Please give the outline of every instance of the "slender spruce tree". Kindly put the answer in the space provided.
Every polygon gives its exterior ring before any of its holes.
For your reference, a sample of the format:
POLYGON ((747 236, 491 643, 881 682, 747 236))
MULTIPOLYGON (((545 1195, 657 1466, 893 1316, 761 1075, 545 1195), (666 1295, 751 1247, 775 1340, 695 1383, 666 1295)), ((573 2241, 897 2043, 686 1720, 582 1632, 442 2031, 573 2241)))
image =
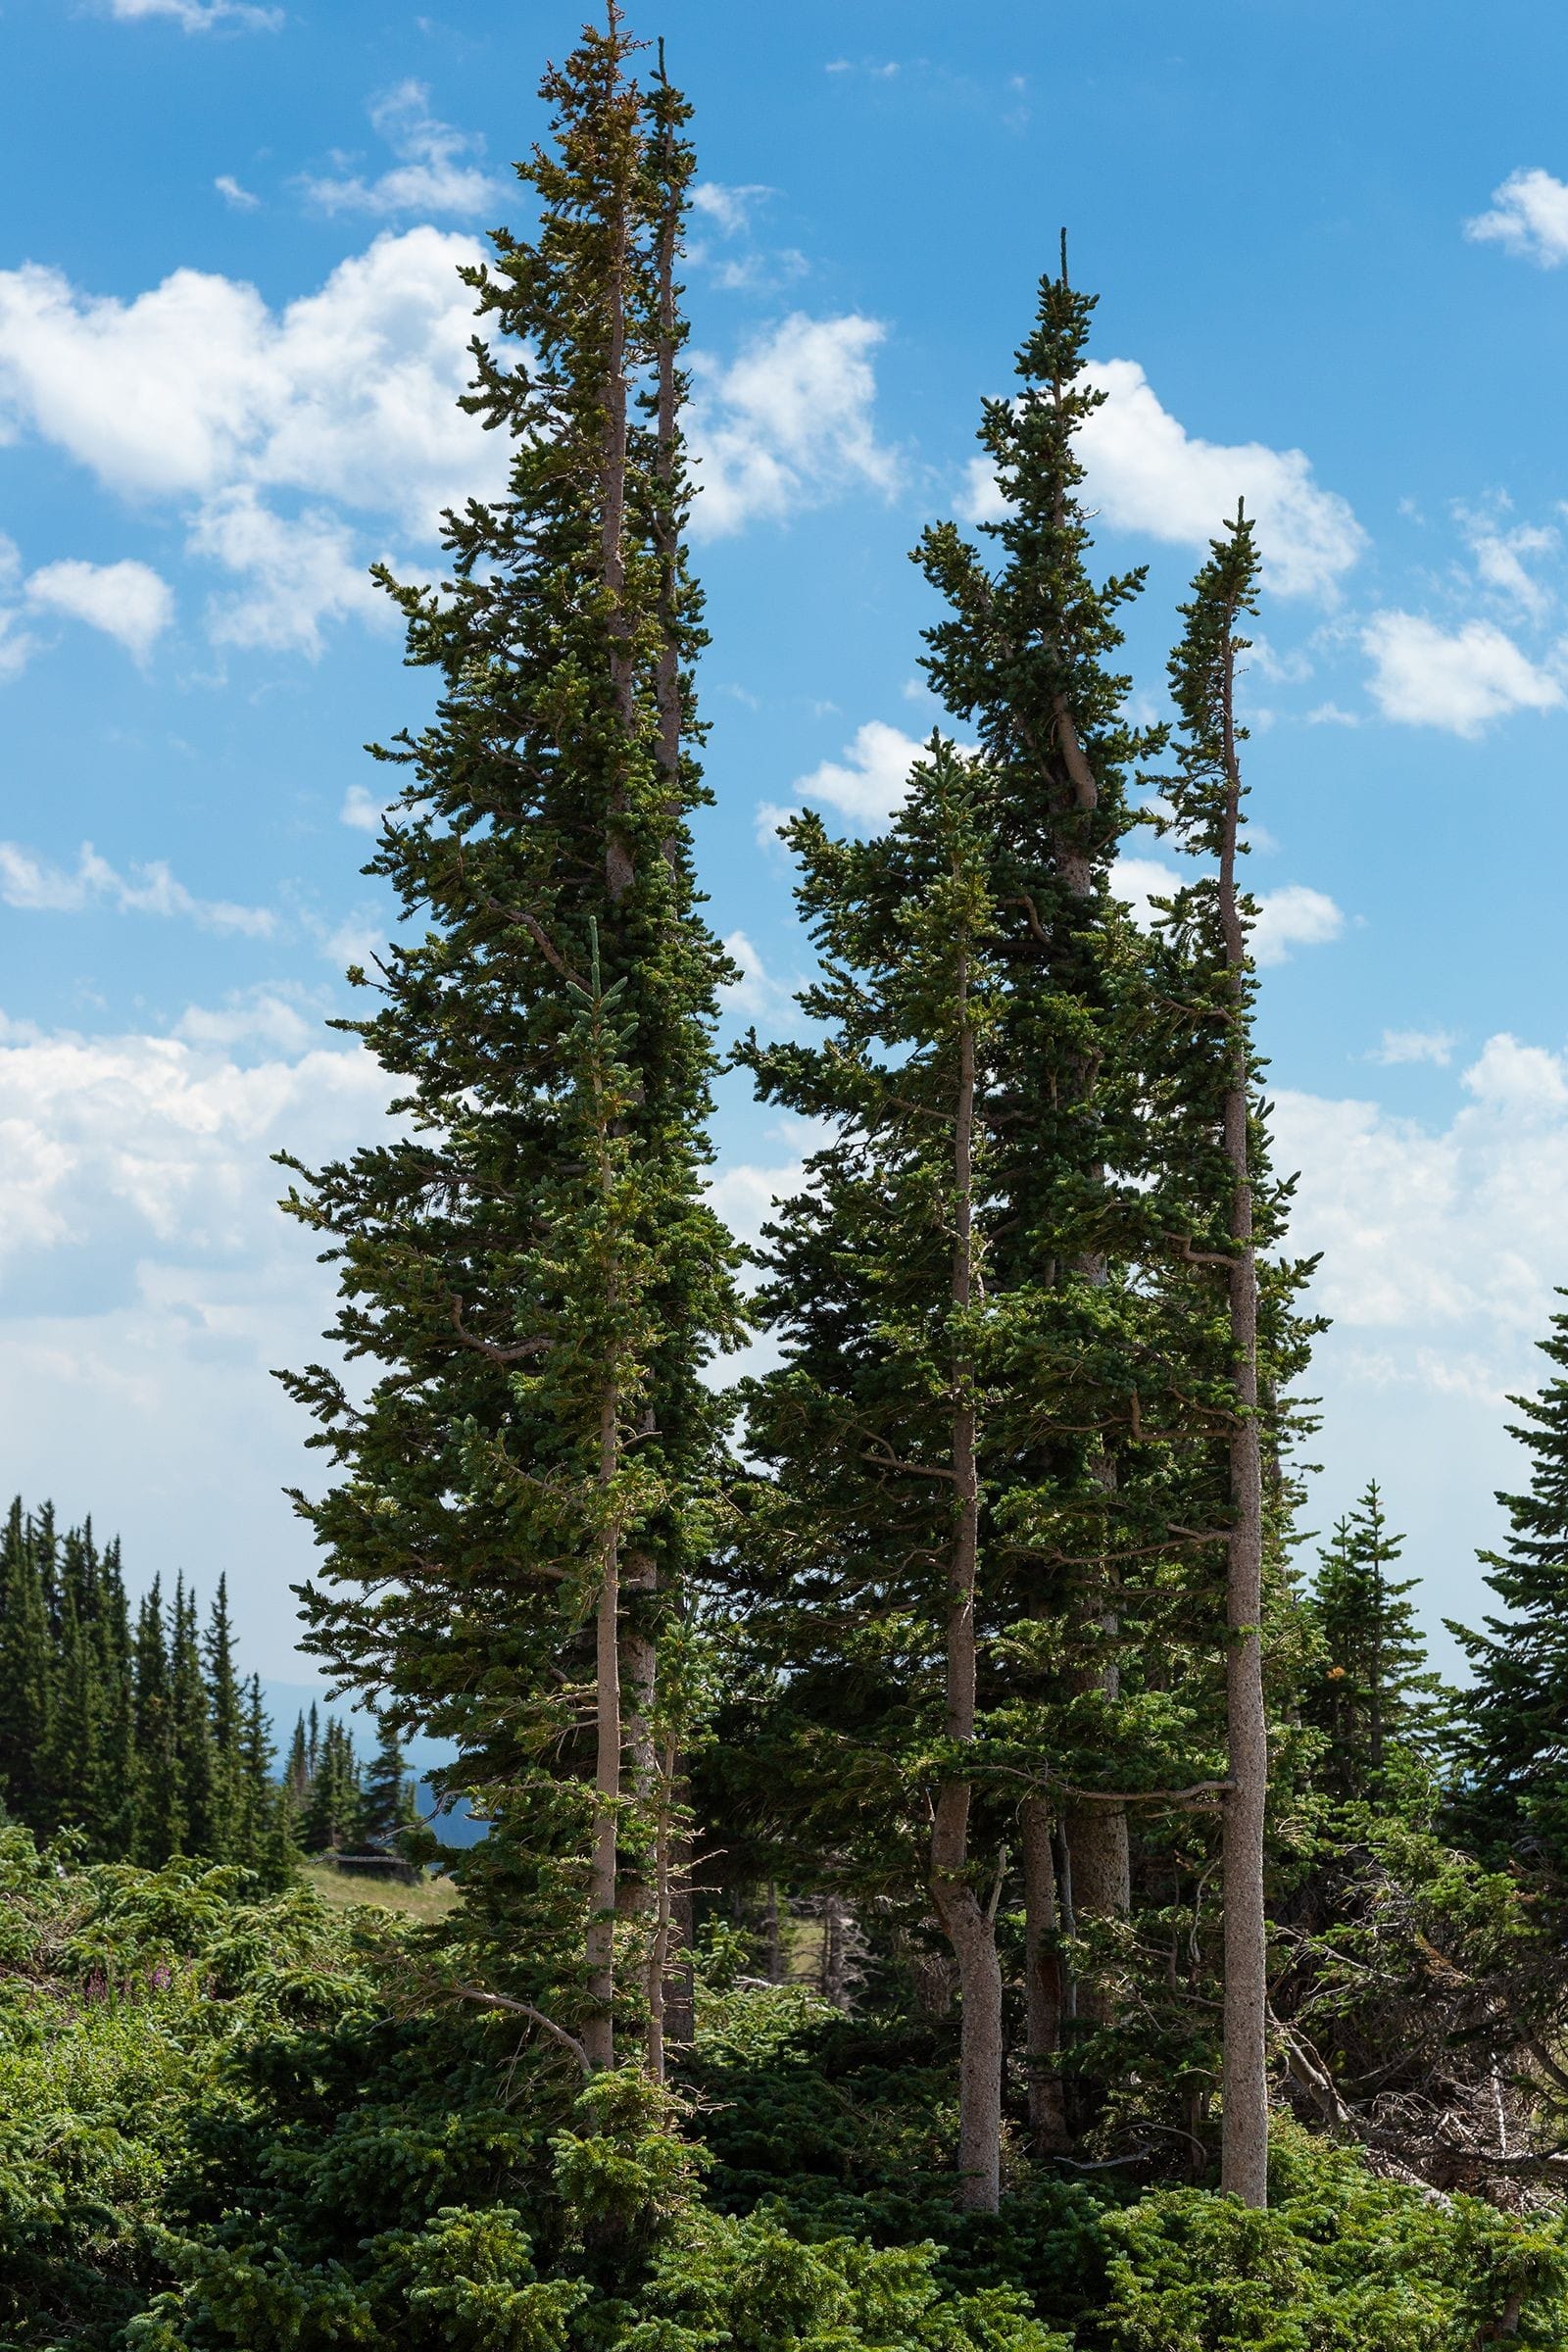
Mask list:
MULTIPOLYGON (((993 1179, 1007 1203, 990 1268, 993 1287, 1035 1296, 1031 1339, 1017 1365, 1019 1387, 1031 1391, 1032 1437, 1013 1464, 1012 1540, 1034 1564, 1020 1567, 1013 1595, 1020 1642, 1056 1662, 1039 1678, 1042 1699, 1066 1677, 1075 1700, 1052 1763, 1075 1798, 1028 1797, 1021 1820, 1031 1954, 1028 2025, 1040 2144, 1059 2135, 1054 2076, 1060 2026, 1053 1819, 1078 1920, 1116 1921, 1131 1903, 1129 1822, 1113 1795, 1142 1744, 1126 1704, 1124 1577, 1109 1555, 1128 1542, 1137 1510, 1122 1495, 1128 1323, 1126 1278, 1140 1219, 1117 1171, 1133 1166, 1136 1091, 1112 1048, 1125 969, 1111 891, 1115 851, 1131 822, 1127 779, 1161 738, 1127 723, 1128 679, 1111 665, 1122 642, 1119 612, 1141 589, 1143 571, 1094 580, 1078 436, 1104 397, 1084 374, 1095 300, 1069 284, 1064 235, 1059 270, 1041 279, 1035 324, 1017 354, 1017 391, 985 404, 979 437, 1005 505, 1002 519, 979 526, 999 562, 948 523, 925 533, 916 558, 951 611, 928 634, 926 672, 948 710, 978 727, 1000 808, 993 886, 1001 917, 997 949, 1007 982, 998 1082, 1003 1142, 993 1179)), ((1078 2006, 1088 2016, 1107 2013, 1109 1997, 1090 1986, 1078 2006)))
POLYGON ((208 1850, 221 1858, 239 1859, 246 1837, 244 1826, 246 1810, 245 1721, 244 1700, 236 1670, 225 1575, 220 1572, 203 1643, 203 1662, 210 1739, 210 1822, 208 1850))
POLYGON ((1225 1282, 1230 1399, 1225 1596, 1226 1739, 1229 1782, 1222 1818, 1224 1961, 1222 2185, 1251 2206, 1267 2203, 1268 2107, 1266 2065, 1267 1989, 1264 1870, 1268 1758, 1262 1649, 1265 1525, 1254 1099, 1253 982, 1248 944, 1252 909, 1240 885, 1239 858, 1245 850, 1240 746, 1247 735, 1236 715, 1236 688, 1244 616, 1254 611, 1259 563, 1250 519, 1238 513, 1195 580, 1182 639, 1170 664, 1171 691, 1181 721, 1176 773, 1167 789, 1180 847, 1211 863, 1211 872, 1187 888, 1171 914, 1186 944, 1191 1008, 1213 1016, 1190 1067, 1207 1066, 1208 1083, 1190 1107, 1210 1124, 1223 1245, 1189 1253, 1210 1264, 1225 1282))
POLYGON ((589 2064, 612 2063, 618 2022, 640 2027, 650 2066, 660 2071, 671 1785, 683 1738, 682 1624, 723 1414, 700 1376, 713 1346, 738 1330, 730 1244, 702 1193, 715 986, 728 967, 699 913, 687 821, 702 798, 689 665, 702 640, 699 593, 687 570, 677 257, 691 158, 679 93, 633 77, 634 48, 615 7, 543 85, 554 133, 517 172, 540 217, 530 241, 499 233, 493 262, 466 272, 489 342, 476 340, 470 411, 512 448, 509 493, 447 517, 451 578, 434 589, 386 582, 407 620, 409 657, 443 682, 434 721, 382 753, 406 777, 369 869, 391 882, 409 926, 375 965, 380 1008, 352 1026, 399 1084, 403 1134, 301 1180, 289 1202, 342 1266, 337 1345, 382 1368, 363 1406, 325 1366, 288 1378, 341 1476, 322 1500, 299 1503, 324 1552, 322 1579, 304 1592, 310 1645, 406 1730, 420 1722, 461 1743, 455 1773, 493 1825, 469 1858, 469 1922, 510 1987, 578 2032, 589 2064))
POLYGON ((368 1843, 391 1851, 396 1848, 400 1835, 416 1819, 413 1783, 395 1722, 384 1719, 378 1727, 378 1742, 364 1775, 363 1834, 368 1843))
POLYGON ((1326 1740, 1316 1777, 1331 1795, 1344 1802, 1381 1803, 1399 1798, 1409 1766, 1429 1775, 1446 1720, 1448 1702, 1440 1677, 1428 1667, 1427 1646, 1410 1597, 1420 1580, 1392 1576, 1404 1543, 1389 1527, 1379 1487, 1374 1479, 1349 1514, 1338 1522, 1320 1558, 1307 1600, 1307 1614, 1320 1650, 1303 1691, 1302 1716, 1326 1740))
POLYGON ((750 1444, 775 1482, 758 1513, 789 1578, 770 1616, 790 1682, 784 1719, 796 1734, 798 1777, 824 1737, 880 1750, 883 1796, 866 1828, 887 1852, 890 1808, 904 1823, 929 1815, 924 1886, 956 1968, 960 2006, 959 2169, 964 2206, 989 2213, 998 2203, 1003 2054, 1002 1981, 990 1886, 997 1873, 996 1796, 975 1786, 981 1720, 988 1321, 986 1300, 993 1039, 998 1017, 990 866, 993 818, 985 771, 937 735, 911 773, 906 808, 885 835, 868 843, 834 841, 809 813, 785 828, 802 870, 796 898, 826 968, 801 1005, 824 1030, 823 1043, 746 1049, 764 1094, 800 1113, 832 1122, 833 1140, 809 1162, 810 1185, 768 1231, 766 1310, 784 1346, 784 1366, 751 1391, 750 1444))
POLYGON ((4 1695, 4 1711, 0 1715, 0 1788, 10 1808, 29 1826, 42 1827, 39 1765, 48 1748, 53 1711, 54 1680, 50 1622, 35 1532, 18 1497, 7 1518, 0 1571, 3 1576, 3 1594, 0 1598, 0 1690, 4 1695))
POLYGON ((131 1859, 158 1869, 173 1856, 186 1850, 186 1830, 171 1653, 166 1632, 161 1578, 156 1575, 139 1607, 134 1644, 133 1698, 138 1788, 136 1840, 131 1859))
POLYGON ((1480 1630, 1448 1622, 1470 1662, 1471 1681, 1462 1695, 1456 1740, 1460 1779, 1457 1807, 1462 1824, 1494 1855, 1548 1875, 1559 1887, 1568 1885, 1568 1312, 1557 1311, 1540 1348, 1552 1369, 1538 1395, 1510 1398, 1522 1417, 1508 1431, 1528 1452, 1530 1476, 1525 1490, 1496 1495, 1510 1522, 1506 1549, 1481 1553, 1488 1588, 1506 1613, 1484 1618, 1480 1630))

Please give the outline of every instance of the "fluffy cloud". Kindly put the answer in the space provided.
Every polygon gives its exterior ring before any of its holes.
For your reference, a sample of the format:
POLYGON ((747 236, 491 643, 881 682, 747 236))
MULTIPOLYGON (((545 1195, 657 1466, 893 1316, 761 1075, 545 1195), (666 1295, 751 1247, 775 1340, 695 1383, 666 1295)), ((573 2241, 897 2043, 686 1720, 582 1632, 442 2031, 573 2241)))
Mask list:
POLYGON ((1554 555, 1560 540, 1555 528, 1524 524, 1508 527, 1494 514, 1477 514, 1461 508, 1456 513, 1475 559, 1477 573, 1484 585, 1513 603, 1532 617, 1539 618, 1550 609, 1552 595, 1528 567, 1531 560, 1554 555))
POLYGON ((1418 1336, 1435 1346, 1463 1326, 1468 1348, 1501 1362, 1544 1330, 1555 1283, 1564 1279, 1561 1203, 1568 1182, 1568 1066, 1561 1055, 1502 1034, 1493 1037, 1461 1077, 1468 1100, 1441 1132, 1391 1115, 1374 1103, 1281 1093, 1276 1107, 1277 1159, 1303 1171, 1292 1227, 1293 1246, 1325 1254, 1317 1297, 1337 1322, 1354 1330, 1418 1336))
POLYGON ((1450 1063, 1455 1040, 1451 1032, 1384 1029, 1380 1047, 1371 1057, 1386 1067, 1424 1063, 1445 1067, 1450 1063))
MULTIPOLYGON (((363 540, 364 518, 376 517, 420 543, 434 540, 442 508, 502 488, 508 446, 457 408, 470 375, 471 298, 457 270, 480 256, 472 239, 426 225, 382 236, 335 268, 319 290, 273 312, 250 284, 187 269, 130 300, 85 294, 59 270, 31 265, 0 273, 0 439, 29 432, 61 449, 122 498, 177 500, 190 517, 191 552, 244 577, 245 589, 213 608, 218 641, 318 652, 323 621, 385 610, 363 574, 375 546, 363 540)), ((892 488, 898 462, 875 438, 873 353, 884 330, 857 317, 815 320, 798 314, 746 347, 728 366, 693 355, 700 393, 691 435, 702 487, 695 521, 710 533, 729 532, 758 517, 778 517, 855 487, 892 488)))
POLYGON ((793 992, 769 972, 759 950, 744 930, 736 929, 723 940, 724 950, 739 970, 739 979, 725 986, 720 993, 723 1009, 738 1023, 761 1020, 776 1022, 794 1011, 793 992))
POLYGON ((93 1037, 0 1024, 0 1412, 34 1494, 54 1493, 68 1514, 114 1512, 134 1581, 180 1564, 209 1584, 226 1565, 248 1650, 265 1670, 287 1672, 293 1641, 288 1580, 310 1572, 311 1546, 280 1492, 309 1468, 300 1417, 270 1377, 270 1367, 316 1356, 331 1295, 312 1243, 274 1207, 285 1180, 270 1155, 287 1147, 313 1166, 377 1135, 388 1092, 384 1076, 359 1048, 326 1047, 310 1004, 268 993, 185 1017, 171 1034, 93 1037))
POLYGON ((1418 615, 1393 611, 1375 614, 1362 633, 1362 647, 1374 663, 1369 689, 1383 716, 1400 723, 1436 726, 1470 739, 1479 735, 1490 722, 1517 709, 1547 710, 1563 703, 1563 689, 1555 678, 1534 664, 1499 627, 1475 619, 1450 632, 1418 615))
POLYGON ((322 651, 321 621, 353 614, 377 625, 391 626, 393 610, 357 556, 352 529, 329 510, 312 509, 292 519, 284 519, 264 504, 251 486, 239 486, 203 504, 189 532, 192 552, 213 559, 245 580, 242 592, 213 601, 210 632, 215 643, 301 652, 316 660, 322 651))
MULTIPOLYGON (((1348 502, 1314 482, 1310 462, 1301 450, 1276 450, 1259 442, 1223 446, 1191 434, 1161 404, 1138 363, 1116 359, 1091 365, 1086 376, 1106 398, 1084 423, 1079 446, 1087 473, 1086 498, 1113 526, 1200 550, 1216 536, 1242 495, 1254 518, 1268 585, 1280 595, 1324 595, 1359 558, 1366 539, 1348 502)), ((974 519, 994 518, 1004 510, 1002 495, 984 461, 975 461, 970 467, 970 510, 974 519)))
POLYGON ((281 26, 285 13, 279 7, 252 5, 250 0, 108 0, 109 14, 119 22, 170 20, 187 34, 224 28, 273 31, 281 26))
POLYGON ((455 406, 467 381, 472 301, 456 271, 479 250, 470 240, 424 226, 377 240, 336 268, 319 291, 273 313, 251 285, 184 269, 129 302, 82 294, 60 271, 30 266, 0 273, 0 432, 31 430, 91 469, 105 486, 128 499, 174 498, 189 512, 191 551, 244 577, 245 589, 214 607, 219 641, 318 651, 323 620, 382 613, 383 602, 364 575, 369 548, 356 539, 355 524, 322 505, 386 518, 419 540, 431 539, 442 507, 500 486, 507 451, 455 406))
POLYGON ((1514 171, 1493 193, 1493 209, 1466 221, 1464 234, 1472 241, 1500 243, 1506 250, 1532 259, 1543 268, 1558 267, 1568 260, 1568 185, 1541 168, 1514 171))
MULTIPOLYGON (((884 721, 871 720, 860 726, 839 761, 826 761, 797 781, 794 790, 805 800, 828 805, 861 830, 872 833, 886 825, 904 802, 912 765, 922 756, 923 746, 884 721)), ((776 825, 785 812, 769 808, 768 814, 776 825)))
POLYGON ((379 830, 384 811, 383 804, 377 801, 364 784, 354 783, 347 788, 339 812, 340 822, 351 828, 373 834, 379 830))
POLYGON ((749 229, 754 209, 775 191, 763 183, 728 185, 714 181, 701 181, 691 191, 692 210, 699 220, 724 237, 745 233, 749 229))
POLYGON ((74 617, 114 637, 139 661, 145 661, 154 644, 172 619, 174 607, 172 590, 157 572, 142 563, 128 560, 99 566, 77 559, 53 563, 33 572, 26 581, 26 598, 31 605, 74 617))
POLYGON ((475 163, 463 161, 483 142, 438 120, 430 113, 426 86, 410 78, 378 97, 369 109, 372 125, 400 160, 398 166, 368 182, 363 176, 308 177, 303 184, 307 196, 317 207, 331 214, 354 212, 384 216, 423 213, 468 216, 488 205, 500 194, 500 184, 475 163))
POLYGON ((213 183, 215 188, 231 208, 240 211, 253 211, 260 208, 261 199, 246 188, 231 174, 224 173, 217 176, 213 183))
POLYGON ((751 343, 726 367, 694 352, 691 363, 696 394, 689 431, 699 494, 694 510, 693 530, 708 537, 727 534, 758 518, 780 519, 850 488, 891 491, 900 477, 897 456, 877 440, 874 426, 875 377, 872 356, 886 335, 879 322, 855 315, 820 320, 798 313, 751 343))
POLYGON ((182 269, 130 302, 81 293, 58 270, 30 265, 0 273, 0 421, 54 443, 119 494, 202 498, 237 484, 330 498, 428 533, 441 507, 496 480, 494 445, 454 404, 466 385, 472 300, 456 271, 479 255, 471 239, 425 226, 386 235, 334 269, 319 291, 272 313, 254 287, 220 275, 182 269))
POLYGON ((1261 967, 1287 962, 1294 948, 1329 944, 1342 935, 1345 918, 1335 902, 1322 892, 1304 885, 1292 884, 1257 895, 1257 910, 1251 941, 1252 959, 1261 967))
POLYGON ((120 872, 84 843, 74 869, 56 866, 16 843, 0 841, 0 902, 18 910, 76 912, 98 907, 187 919, 208 931, 256 937, 270 935, 276 924, 270 910, 198 898, 174 878, 166 862, 158 860, 134 864, 127 875, 120 872))
MULTIPOLYGON (((1277 966, 1289 960, 1295 948, 1330 944, 1344 933, 1344 915, 1331 897, 1304 884, 1286 884, 1273 891, 1254 895, 1257 908, 1250 944, 1252 958, 1259 967, 1277 966)), ((1123 855, 1114 868, 1114 893, 1145 928, 1153 920, 1153 900, 1168 899, 1183 881, 1180 873, 1155 859, 1123 855)))

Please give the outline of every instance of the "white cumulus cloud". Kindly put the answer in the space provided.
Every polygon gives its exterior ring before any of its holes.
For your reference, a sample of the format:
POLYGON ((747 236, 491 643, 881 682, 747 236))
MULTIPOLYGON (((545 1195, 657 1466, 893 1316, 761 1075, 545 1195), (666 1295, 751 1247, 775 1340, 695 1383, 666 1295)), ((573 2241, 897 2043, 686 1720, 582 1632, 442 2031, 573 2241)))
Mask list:
POLYGON ((1451 1032, 1441 1030, 1427 1031, 1384 1029, 1380 1046, 1371 1058, 1387 1066, 1396 1066, 1422 1063, 1445 1067, 1451 1062, 1455 1039, 1451 1032))
MULTIPOLYGON (((1278 595, 1322 595, 1330 593, 1362 553, 1366 538, 1346 499, 1316 483, 1309 459, 1299 449, 1278 450, 1258 441, 1226 446, 1192 434, 1160 403, 1140 364, 1115 358, 1089 366, 1086 379, 1106 398, 1084 422, 1079 445, 1087 476, 1084 498, 1114 526, 1198 550, 1217 536, 1242 495, 1255 520, 1266 581, 1278 595)), ((994 518, 1004 510, 1001 492, 984 460, 971 464, 969 507, 973 520, 994 518)))
POLYGON ((415 79, 407 79, 374 99, 369 110, 372 125, 400 160, 396 167, 368 181, 363 175, 307 177, 303 184, 309 200, 327 213, 355 212, 385 216, 415 213, 469 216, 493 201, 500 192, 499 183, 475 162, 463 160, 483 146, 481 140, 438 120, 430 113, 428 88, 415 79))
POLYGON ((899 459, 876 437, 874 354, 886 334, 880 322, 856 315, 820 319, 797 313, 750 343, 726 366, 702 353, 691 356, 695 396, 689 431, 698 495, 692 528, 700 535, 716 536, 737 530, 754 519, 780 519, 853 487, 890 492, 899 481, 899 459))
POLYGON ((293 518, 280 517, 246 485, 205 502, 193 522, 189 540, 193 553, 213 559, 244 580, 242 591, 214 601, 210 626, 214 643, 301 652, 316 660, 323 649, 321 621, 353 614, 373 624, 391 626, 393 611, 358 557, 351 528, 329 510, 312 509, 293 518))
POLYGON ((196 897, 173 876, 166 861, 155 860, 133 864, 126 874, 119 871, 87 843, 82 845, 74 868, 60 867, 18 844, 0 840, 0 902, 18 910, 76 912, 100 906, 115 910, 189 919, 206 931, 267 937, 276 928, 271 910, 196 897))
POLYGON ((108 0, 109 16, 120 22, 169 20, 189 34, 226 27, 250 30, 278 30, 285 18, 280 7, 253 5, 251 0, 108 0))
POLYGON ((1307 885, 1290 884, 1257 896, 1257 909, 1250 945, 1253 959, 1260 968, 1288 961, 1294 948, 1330 944, 1344 933, 1344 914, 1331 897, 1307 885))
POLYGON ((384 811, 384 805, 376 800, 363 783, 353 783, 347 788, 339 812, 339 821, 350 828, 373 834, 379 830, 384 811))
POLYGON ((903 804, 912 766, 923 755, 923 746, 895 727, 876 719, 861 724, 840 760, 828 760, 795 782, 794 790, 805 800, 828 805, 860 829, 871 832, 886 826, 903 804))
POLYGON ((172 590, 159 573, 144 564, 130 559, 101 565, 78 560, 63 560, 34 570, 26 581, 25 595, 30 605, 76 618, 116 639, 139 661, 145 661, 156 641, 173 618, 174 602, 172 590))
POLYGON ((217 176, 213 183, 215 188, 231 208, 240 211, 253 211, 260 208, 261 199, 251 191, 247 189, 232 174, 224 173, 217 176))
POLYGON ((1471 620, 1450 631, 1421 616, 1391 610, 1374 615, 1362 633, 1362 647, 1374 664, 1369 690, 1383 716, 1398 723, 1435 726, 1467 738, 1477 737, 1489 723, 1518 709, 1545 710, 1563 703, 1563 689, 1554 677, 1535 664, 1504 632, 1489 621, 1471 620))
POLYGON ((1544 268, 1557 267, 1568 260, 1568 185, 1542 168, 1516 170, 1493 192, 1492 209, 1465 221, 1465 235, 1473 242, 1497 242, 1509 251, 1531 259, 1544 268))
POLYGON ((336 268, 319 290, 273 312, 247 283, 184 269, 130 301, 85 294, 58 270, 30 266, 0 273, 0 437, 30 432, 62 449, 125 500, 176 500, 188 520, 191 552, 246 578, 243 589, 213 608, 219 641, 318 651, 324 619, 380 615, 385 603, 364 575, 384 543, 362 536, 368 516, 428 542, 442 507, 499 488, 508 455, 500 437, 484 434, 455 404, 468 381, 472 301, 456 270, 479 252, 470 239, 424 226, 383 236, 336 268))
POLYGON ((225 1565, 247 1650, 265 1671, 287 1672, 294 1623, 286 1586, 311 1568, 311 1545, 280 1491, 300 1478, 304 1427, 269 1370, 318 1356, 332 1284, 310 1240, 274 1206, 286 1180, 270 1155, 288 1148, 316 1166, 383 1132, 388 1081, 362 1049, 325 1044, 310 1006, 268 995, 190 1012, 168 1033, 89 1035, 0 1022, 0 1416, 37 1493, 54 1493, 67 1516, 113 1510, 134 1583, 178 1560, 210 1581, 225 1565), (223 1525, 222 1558, 213 1554, 212 1528, 223 1525))

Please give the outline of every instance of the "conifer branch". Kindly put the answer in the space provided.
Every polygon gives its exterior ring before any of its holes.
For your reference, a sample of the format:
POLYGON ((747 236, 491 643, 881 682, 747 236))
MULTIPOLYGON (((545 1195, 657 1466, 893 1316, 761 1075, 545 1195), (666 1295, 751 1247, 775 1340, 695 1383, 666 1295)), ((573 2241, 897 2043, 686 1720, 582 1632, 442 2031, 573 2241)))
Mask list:
POLYGON ((476 2006, 520 2015, 536 2025, 572 2055, 586 2076, 592 2071, 582 2043, 566 2030, 529 2003, 512 1997, 468 1986, 460 1985, 452 1987, 456 1996, 476 2006))

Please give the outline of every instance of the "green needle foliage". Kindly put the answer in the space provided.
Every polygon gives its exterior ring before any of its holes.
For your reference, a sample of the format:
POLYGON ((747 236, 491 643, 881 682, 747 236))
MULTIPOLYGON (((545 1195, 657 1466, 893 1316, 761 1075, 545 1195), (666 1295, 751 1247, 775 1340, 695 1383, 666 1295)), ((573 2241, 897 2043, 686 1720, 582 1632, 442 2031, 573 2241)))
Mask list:
POLYGON ((377 1009, 352 1026, 400 1088, 389 1140, 302 1179, 288 1201, 341 1268, 337 1348, 376 1368, 364 1402, 325 1365, 287 1376, 338 1476, 322 1500, 298 1502, 324 1553, 321 1581, 304 1593, 310 1646, 406 1729, 420 1722, 462 1747, 453 1775, 490 1820, 468 1915, 511 1989, 582 2025, 597 2063, 609 2063, 617 2018, 649 2015, 655 2068, 670 1893, 664 1879, 695 1695, 689 1582, 708 1537, 724 1414, 701 1376, 711 1353, 738 1334, 733 1247, 703 1198, 715 987, 728 967, 700 911, 687 822, 704 798, 689 666, 703 641, 700 594, 686 567, 680 317, 674 271, 691 161, 684 103, 661 74, 644 86, 615 10, 543 84, 554 134, 517 172, 541 218, 531 242, 498 233, 493 261, 467 272, 483 326, 468 408, 511 448, 508 493, 446 518, 451 577, 436 588, 385 582, 406 617, 409 661, 439 675, 436 717, 378 755, 404 777, 369 868, 396 891, 407 926, 376 966, 377 1009))
POLYGON ((1489 1852, 1514 1855, 1524 1867, 1544 1871, 1558 1887, 1568 1879, 1568 1313, 1558 1312, 1540 1348, 1553 1369, 1538 1396, 1509 1399, 1524 1417, 1508 1431, 1528 1451, 1532 1476, 1526 1492, 1496 1496, 1511 1522, 1507 1549, 1481 1554, 1488 1587, 1508 1614, 1487 1618, 1478 1632, 1449 1623, 1469 1658, 1473 1681, 1465 1698, 1459 1744, 1462 1818, 1489 1852))

